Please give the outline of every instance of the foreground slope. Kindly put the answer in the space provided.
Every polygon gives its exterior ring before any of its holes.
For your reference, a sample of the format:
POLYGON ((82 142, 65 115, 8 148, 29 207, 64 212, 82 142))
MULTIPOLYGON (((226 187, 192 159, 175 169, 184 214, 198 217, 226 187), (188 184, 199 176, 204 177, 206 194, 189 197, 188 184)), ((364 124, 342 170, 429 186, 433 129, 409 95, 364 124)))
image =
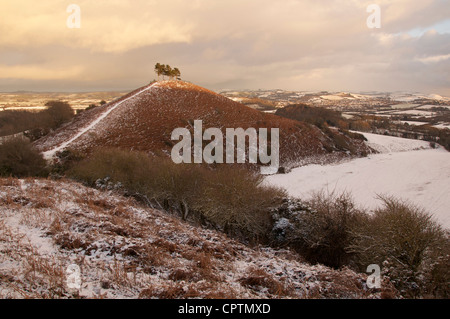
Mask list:
POLYGON ((115 193, 91 189, 70 181, 0 179, 0 298, 70 298, 77 296, 76 292, 68 289, 66 268, 75 263, 81 270, 81 288, 78 296, 89 298, 304 298, 376 298, 380 295, 367 290, 364 276, 346 269, 337 271, 319 265, 313 266, 300 262, 298 256, 288 251, 260 247, 253 249, 230 239, 221 233, 192 226, 162 212, 142 206, 130 198, 123 197, 115 193))
MULTIPOLYGON (((329 154, 325 146, 330 143, 329 139, 317 128, 308 124, 257 111, 213 92, 190 83, 178 81, 165 81, 154 83, 138 89, 122 97, 118 100, 108 104, 83 113, 72 122, 53 133, 36 142, 36 147, 45 154, 47 158, 53 157, 56 152, 68 147, 78 149, 88 153, 100 146, 118 147, 155 153, 163 152, 169 154, 174 143, 171 139, 171 132, 176 128, 185 127, 193 131, 193 120, 203 120, 203 128, 212 127, 220 128, 225 133, 225 128, 280 128, 280 158, 282 166, 303 161, 313 161, 320 157, 329 154)), ((354 141, 363 153, 369 150, 361 141, 354 141)))

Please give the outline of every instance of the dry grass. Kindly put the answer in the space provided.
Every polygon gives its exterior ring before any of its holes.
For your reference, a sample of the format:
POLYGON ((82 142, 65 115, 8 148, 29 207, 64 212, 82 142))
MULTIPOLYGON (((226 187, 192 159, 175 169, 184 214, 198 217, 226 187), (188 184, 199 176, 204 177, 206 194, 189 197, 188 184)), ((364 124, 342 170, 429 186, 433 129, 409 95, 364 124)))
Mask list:
POLYGON ((272 276, 262 269, 251 266, 247 271, 247 275, 238 280, 242 283, 241 284, 252 289, 259 290, 267 290, 268 293, 274 297, 278 298, 287 297, 293 297, 296 295, 292 293, 292 287, 278 279, 276 279, 272 276))
MULTIPOLYGON (((282 189, 265 185, 262 176, 241 168, 226 166, 218 166, 214 168, 197 165, 178 165, 163 157, 149 157, 145 152, 129 151, 111 148, 98 150, 88 158, 76 165, 68 172, 69 176, 90 186, 99 186, 114 189, 115 185, 121 185, 120 190, 141 200, 149 205, 160 206, 169 211, 175 212, 184 219, 222 229, 228 234, 237 237, 255 241, 259 238, 264 238, 270 230, 270 216, 269 211, 280 202, 285 193, 282 189)), ((89 199, 89 206, 90 210, 112 210, 109 202, 89 199)))

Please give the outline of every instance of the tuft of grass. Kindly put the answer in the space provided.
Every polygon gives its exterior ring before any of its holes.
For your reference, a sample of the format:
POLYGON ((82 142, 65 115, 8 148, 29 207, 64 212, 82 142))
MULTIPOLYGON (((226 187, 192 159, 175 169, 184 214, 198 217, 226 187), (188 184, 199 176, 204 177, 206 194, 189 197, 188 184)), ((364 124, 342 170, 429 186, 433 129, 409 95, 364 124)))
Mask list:
POLYGON ((276 297, 287 297, 291 296, 292 287, 290 287, 284 283, 274 278, 262 269, 254 267, 250 267, 247 271, 247 275, 239 279, 240 284, 245 287, 250 288, 257 291, 267 289, 268 293, 276 297))

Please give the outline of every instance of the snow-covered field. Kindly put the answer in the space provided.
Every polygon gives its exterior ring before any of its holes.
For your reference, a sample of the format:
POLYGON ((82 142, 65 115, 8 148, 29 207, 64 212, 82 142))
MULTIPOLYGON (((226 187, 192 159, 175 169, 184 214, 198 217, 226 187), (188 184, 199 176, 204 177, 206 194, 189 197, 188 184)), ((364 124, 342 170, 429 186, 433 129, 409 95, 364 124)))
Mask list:
POLYGON ((418 104, 405 103, 401 103, 403 104, 391 105, 392 109, 409 109, 414 108, 418 106, 418 104))
POLYGON ((421 110, 413 109, 415 110, 409 110, 399 111, 392 113, 395 115, 409 115, 416 116, 431 117, 435 116, 435 113, 429 111, 421 110))
POLYGON ((418 107, 415 109, 426 110, 431 110, 433 108, 446 108, 450 110, 450 106, 446 105, 425 105, 418 107))
POLYGON ((419 126, 424 125, 429 123, 425 122, 411 121, 398 121, 398 123, 404 124, 406 123, 413 126, 419 126))
POLYGON ((434 125, 432 126, 439 129, 450 129, 450 123, 443 123, 434 125))
POLYGON ((450 228, 450 153, 443 148, 431 149, 428 142, 364 133, 370 146, 381 153, 333 165, 309 165, 293 169, 289 174, 268 176, 266 181, 271 184, 283 187, 288 191, 290 195, 306 199, 315 191, 325 190, 331 192, 335 191, 339 192, 346 191, 351 192, 356 203, 370 210, 380 206, 381 202, 376 195, 392 195, 398 198, 410 201, 424 208, 436 218, 445 228, 450 228))

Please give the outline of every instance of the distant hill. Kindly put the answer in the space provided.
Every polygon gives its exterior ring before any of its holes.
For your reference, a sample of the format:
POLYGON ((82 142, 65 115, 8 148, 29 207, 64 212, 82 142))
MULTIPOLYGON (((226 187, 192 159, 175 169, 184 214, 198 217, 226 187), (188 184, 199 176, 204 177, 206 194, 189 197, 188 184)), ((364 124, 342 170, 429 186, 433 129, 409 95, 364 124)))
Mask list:
MULTIPOLYGON (((112 102, 81 113, 70 123, 35 143, 36 147, 48 157, 67 147, 78 149, 88 153, 100 147, 117 147, 155 153, 162 152, 168 154, 175 143, 171 138, 171 132, 176 128, 185 127, 193 131, 192 124, 194 120, 202 120, 204 129, 210 127, 220 128, 225 134, 225 128, 280 128, 280 163, 284 166, 291 166, 300 163, 321 161, 325 158, 347 156, 349 150, 338 150, 330 146, 331 139, 318 128, 309 124, 258 111, 206 89, 190 83, 179 81, 160 81, 137 89, 112 102)), ((369 150, 362 141, 354 140, 352 148, 357 150, 356 155, 363 154, 369 150)))

